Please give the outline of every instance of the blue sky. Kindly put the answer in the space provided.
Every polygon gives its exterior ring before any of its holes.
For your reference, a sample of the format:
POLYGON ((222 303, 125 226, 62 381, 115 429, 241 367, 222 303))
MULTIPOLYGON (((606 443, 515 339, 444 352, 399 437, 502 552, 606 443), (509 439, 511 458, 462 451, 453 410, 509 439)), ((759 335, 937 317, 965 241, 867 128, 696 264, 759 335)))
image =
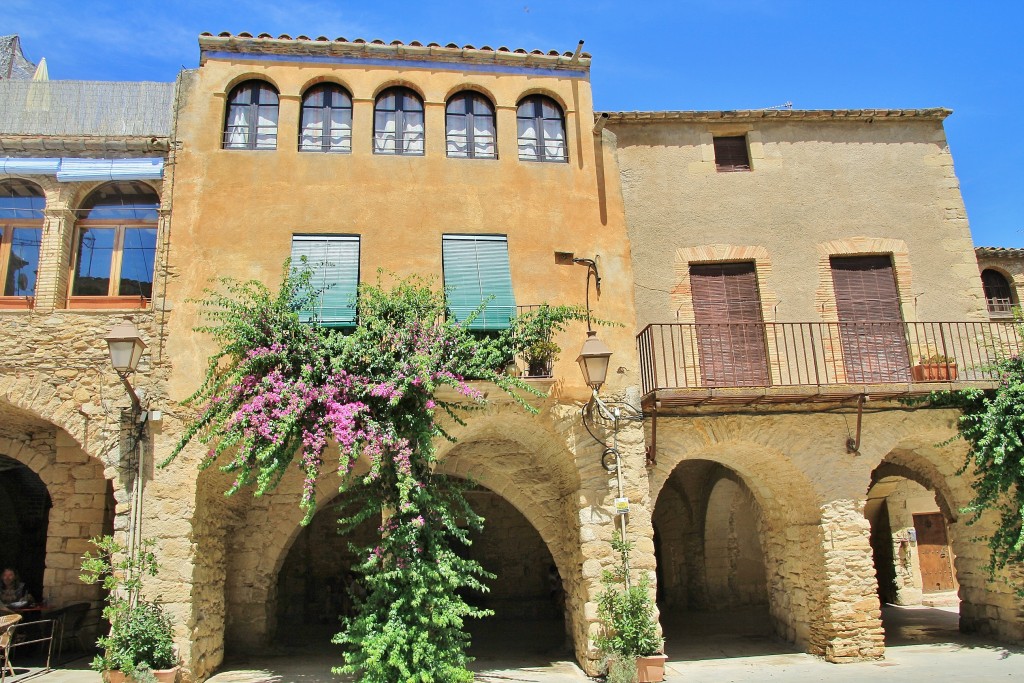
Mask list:
POLYGON ((1024 104, 1024 5, 1020 0, 864 0, 854 3, 831 0, 681 0, 654 2, 499 0, 479 2, 351 2, 347 0, 253 0, 230 3, 213 1, 5 0, 0 33, 20 33, 29 59, 47 58, 51 79, 172 80, 179 69, 198 65, 197 33, 225 31, 393 40, 572 50, 580 38, 594 57, 592 76, 596 108, 610 110, 762 108, 792 101, 796 108, 906 108, 944 106, 955 111, 945 123, 976 244, 1024 247, 1024 140, 1019 121, 1024 104))

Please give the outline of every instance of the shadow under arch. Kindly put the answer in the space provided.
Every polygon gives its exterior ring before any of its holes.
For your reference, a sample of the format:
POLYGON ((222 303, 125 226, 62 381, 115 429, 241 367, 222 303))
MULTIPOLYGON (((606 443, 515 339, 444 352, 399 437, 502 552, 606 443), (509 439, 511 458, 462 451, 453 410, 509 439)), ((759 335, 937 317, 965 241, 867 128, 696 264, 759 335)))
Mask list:
MULTIPOLYGON (((724 480, 732 481, 748 492, 763 559, 771 631, 778 637, 816 654, 823 654, 828 634, 826 563, 822 526, 822 500, 810 480, 783 452, 769 444, 756 442, 725 429, 707 429, 697 433, 659 432, 659 459, 650 476, 652 497, 655 502, 655 516, 664 522, 666 514, 661 499, 664 491, 677 498, 682 491, 691 508, 692 534, 689 549, 703 553, 707 504, 715 483, 724 480), (669 484, 674 477, 680 481, 669 484)), ((698 598, 696 608, 707 606, 705 592, 704 603, 698 598)), ((692 572, 694 580, 700 580, 699 572, 692 572)))

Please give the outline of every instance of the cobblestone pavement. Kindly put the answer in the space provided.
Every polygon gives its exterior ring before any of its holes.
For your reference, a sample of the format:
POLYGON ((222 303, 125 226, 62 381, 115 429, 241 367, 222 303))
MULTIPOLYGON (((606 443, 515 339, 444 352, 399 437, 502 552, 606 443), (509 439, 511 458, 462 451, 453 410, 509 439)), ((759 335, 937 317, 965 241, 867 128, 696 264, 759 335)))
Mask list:
MULTIPOLYGON (((958 634, 956 607, 886 608, 884 615, 888 645, 884 661, 836 665, 797 651, 767 636, 762 615, 755 612, 737 612, 726 614, 688 614, 665 619, 669 659, 666 682, 673 683, 723 683, 746 681, 774 681, 852 683, 867 681, 999 681, 1024 680, 1024 648, 999 645, 985 639, 958 634)), ((550 624, 501 625, 476 634, 477 680, 483 683, 578 683, 589 680, 560 646, 549 646, 558 640, 558 630, 550 624)), ((330 674, 330 667, 338 662, 333 648, 282 648, 275 655, 228 663, 209 683, 338 683, 342 680, 330 674)), ((99 683, 101 677, 90 671, 62 669, 34 679, 46 683, 99 683)))

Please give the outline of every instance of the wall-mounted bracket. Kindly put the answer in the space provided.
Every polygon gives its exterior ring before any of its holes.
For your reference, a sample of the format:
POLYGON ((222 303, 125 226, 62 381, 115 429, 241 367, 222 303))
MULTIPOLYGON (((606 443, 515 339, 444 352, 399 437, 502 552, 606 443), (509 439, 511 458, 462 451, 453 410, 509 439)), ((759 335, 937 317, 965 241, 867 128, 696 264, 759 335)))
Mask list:
POLYGON ((865 400, 865 395, 861 393, 858 397, 857 419, 855 437, 848 438, 846 444, 848 452, 854 454, 859 454, 859 451, 861 443, 863 408, 865 400))

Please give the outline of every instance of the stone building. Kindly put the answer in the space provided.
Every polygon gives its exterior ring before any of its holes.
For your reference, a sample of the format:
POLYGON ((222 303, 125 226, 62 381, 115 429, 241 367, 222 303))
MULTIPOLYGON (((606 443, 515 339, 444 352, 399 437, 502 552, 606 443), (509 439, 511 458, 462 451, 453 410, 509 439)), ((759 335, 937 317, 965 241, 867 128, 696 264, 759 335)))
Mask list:
POLYGON ((956 474, 966 455, 963 442, 946 443, 955 433, 956 413, 899 402, 944 386, 993 385, 983 366, 994 350, 1018 352, 1021 342, 1011 325, 989 320, 962 200, 942 124, 949 110, 882 110, 611 113, 603 116, 615 139, 634 273, 639 352, 651 461, 649 481, 665 625, 681 612, 692 622, 719 610, 748 606, 779 636, 832 661, 879 657, 884 645, 878 597, 888 602, 920 602, 923 592, 959 589, 961 627, 1019 640, 1024 634, 1020 602, 1008 584, 986 580, 987 549, 964 524, 960 511, 971 495, 967 478, 956 474))
MULTIPOLYGON (((455 317, 494 294, 480 328, 486 332, 531 305, 589 303, 598 317, 623 324, 599 332, 615 354, 602 396, 643 407, 644 417, 618 432, 635 569, 655 579, 666 637, 722 614, 744 614, 787 641, 835 661, 879 657, 884 647, 878 600, 919 603, 954 555, 938 588, 959 589, 962 627, 1020 640, 1022 606, 1006 586, 985 580, 986 550, 960 522, 970 483, 955 474, 964 457, 963 444, 940 445, 954 433, 953 412, 903 405, 899 399, 958 384, 992 385, 980 367, 988 350, 1020 344, 1010 327, 990 314, 994 294, 982 285, 939 110, 594 113, 587 54, 246 34, 201 35, 199 66, 170 83, 0 82, 0 324, 0 345, 0 512, 20 511, 2 547, 16 547, 34 588, 58 603, 99 597, 77 580, 78 559, 96 533, 134 529, 157 539, 162 575, 148 586, 177 619, 179 652, 192 680, 210 676, 227 655, 261 651, 271 642, 325 637, 344 604, 342 581, 354 558, 334 529, 337 483, 330 475, 318 484, 321 510, 307 528, 300 525, 298 469, 265 497, 222 495, 229 484, 194 447, 160 470, 191 414, 178 403, 197 389, 214 346, 200 333, 196 298, 220 276, 277 284, 287 256, 340 263, 328 276, 339 294, 320 303, 320 319, 340 327, 352 325, 354 288, 384 272, 427 276, 468 295, 451 302, 455 317), (132 383, 163 419, 140 426, 106 357, 103 334, 127 315, 150 346, 132 383)), ((498 577, 484 600, 510 638, 524 628, 569 642, 588 673, 599 669, 595 599, 602 569, 610 566, 616 484, 579 415, 591 395, 573 361, 586 329, 579 324, 556 337, 561 356, 548 367, 521 368, 544 394, 532 416, 485 386, 493 403, 440 447, 440 468, 478 483, 471 495, 488 526, 469 552, 498 577), (551 598, 553 566, 566 593, 564 616, 551 598)), ((1020 274, 1001 255, 977 254, 1007 278, 1020 274)))
MULTIPOLYGON (((3 516, 0 563, 18 568, 34 596, 61 605, 100 597, 97 588, 80 583, 78 566, 92 536, 128 527, 129 499, 138 479, 139 454, 129 434, 135 431, 127 396, 110 364, 103 335, 127 316, 141 329, 149 345, 137 377, 151 400, 160 401, 167 370, 163 346, 167 319, 160 303, 166 272, 168 187, 163 179, 170 138, 175 84, 2 80, 0 84, 0 284, 0 469, 0 512, 3 516)), ((151 465, 149 453, 143 452, 143 462, 151 465)))
POLYGON ((1020 306, 1019 292, 1024 283, 1024 249, 1019 249, 996 247, 978 247, 975 251, 982 280, 988 314, 994 320, 1005 320, 1012 319, 1016 308, 1020 306))

